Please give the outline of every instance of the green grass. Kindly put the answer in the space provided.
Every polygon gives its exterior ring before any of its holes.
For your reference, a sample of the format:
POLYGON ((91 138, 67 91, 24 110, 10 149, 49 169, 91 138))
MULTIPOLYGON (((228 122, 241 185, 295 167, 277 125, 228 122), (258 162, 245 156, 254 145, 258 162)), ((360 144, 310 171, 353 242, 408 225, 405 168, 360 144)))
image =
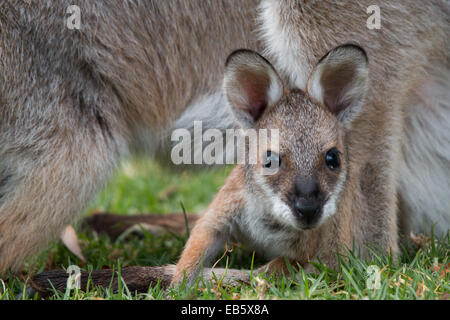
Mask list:
MULTIPOLYGON (((438 240, 430 239, 429 244, 419 249, 410 244, 403 245, 403 252, 399 261, 394 263, 389 257, 376 257, 375 261, 365 262, 359 259, 350 251, 347 255, 347 259, 342 259, 340 272, 329 270, 323 265, 317 265, 320 271, 318 275, 309 275, 302 272, 293 272, 290 276, 275 279, 269 275, 253 277, 250 283, 234 286, 217 287, 208 282, 192 288, 164 290, 158 287, 149 289, 146 294, 136 294, 123 285, 115 293, 111 289, 92 288, 87 291, 55 292, 49 299, 227 299, 448 299, 450 290, 449 275, 445 268, 449 267, 450 236, 438 240), (371 289, 367 286, 369 266, 375 265, 380 271, 380 284, 378 289, 371 289)), ((199 212, 204 210, 225 179, 229 168, 217 171, 185 172, 171 173, 150 161, 140 159, 125 163, 106 189, 100 193, 85 214, 95 211, 104 211, 124 214, 147 213, 151 212, 161 214, 181 211, 181 201, 188 212, 199 212)), ((176 262, 186 241, 186 236, 165 235, 158 237, 147 234, 141 239, 136 238, 113 241, 104 236, 97 236, 88 230, 79 234, 82 250, 89 263, 83 264, 60 243, 55 243, 45 250, 38 258, 27 262, 21 275, 9 277, 0 281, 0 299, 34 299, 38 297, 29 297, 25 289, 30 276, 46 269, 65 269, 70 265, 78 265, 85 270, 108 268, 120 269, 127 266, 142 265, 160 265, 176 262)), ((262 258, 245 248, 236 247, 218 265, 234 268, 250 269, 261 265, 265 262, 262 258)))

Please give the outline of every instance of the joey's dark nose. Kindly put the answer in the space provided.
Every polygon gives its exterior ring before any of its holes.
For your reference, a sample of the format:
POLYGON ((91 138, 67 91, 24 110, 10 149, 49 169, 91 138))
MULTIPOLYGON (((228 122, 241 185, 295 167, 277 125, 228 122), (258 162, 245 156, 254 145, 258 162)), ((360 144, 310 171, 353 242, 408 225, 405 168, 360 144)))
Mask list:
POLYGON ((306 224, 311 224, 316 220, 319 215, 321 209, 321 205, 318 202, 314 201, 305 202, 303 201, 296 201, 295 206, 296 213, 297 213, 299 218, 300 218, 306 222, 306 224))

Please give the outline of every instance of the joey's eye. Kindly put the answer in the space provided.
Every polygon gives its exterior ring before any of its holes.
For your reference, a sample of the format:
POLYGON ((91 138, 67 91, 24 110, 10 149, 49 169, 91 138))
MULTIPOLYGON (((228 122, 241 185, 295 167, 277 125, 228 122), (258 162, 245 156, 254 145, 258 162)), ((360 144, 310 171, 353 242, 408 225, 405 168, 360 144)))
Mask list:
POLYGON ((265 156, 263 156, 262 163, 264 168, 276 168, 280 166, 281 164, 281 159, 279 155, 275 152, 269 150, 269 151, 266 152, 265 156))
POLYGON ((325 162, 328 168, 332 170, 337 170, 340 166, 340 152, 335 148, 331 148, 327 153, 325 158, 325 162))

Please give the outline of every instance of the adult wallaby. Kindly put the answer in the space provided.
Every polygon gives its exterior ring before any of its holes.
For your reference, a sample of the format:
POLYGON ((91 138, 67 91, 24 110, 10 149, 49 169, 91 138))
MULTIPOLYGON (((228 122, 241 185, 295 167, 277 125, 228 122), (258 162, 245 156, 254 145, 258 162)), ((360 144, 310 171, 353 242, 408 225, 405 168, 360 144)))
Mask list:
POLYGON ((65 225, 73 221, 99 188, 105 183, 120 159, 138 150, 157 151, 158 156, 170 154, 170 135, 173 128, 190 128, 195 120, 203 121, 204 128, 226 128, 234 126, 232 118, 226 110, 226 104, 221 92, 223 61, 232 51, 242 47, 258 48, 254 33, 257 1, 231 1, 225 0, 203 1, 179 0, 161 1, 69 0, 37 1, 8 0, 0 2, 0 274, 5 274, 8 268, 17 272, 26 256, 38 253, 50 239, 58 236, 65 225), (67 28, 67 20, 75 17, 66 13, 70 5, 78 5, 81 19, 81 29, 67 28))

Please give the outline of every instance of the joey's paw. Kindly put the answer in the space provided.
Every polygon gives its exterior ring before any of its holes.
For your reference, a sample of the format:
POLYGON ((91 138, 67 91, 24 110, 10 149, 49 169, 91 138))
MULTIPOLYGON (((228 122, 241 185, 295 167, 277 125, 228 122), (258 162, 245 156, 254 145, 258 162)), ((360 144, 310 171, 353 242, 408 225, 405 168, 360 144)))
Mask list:
POLYGON ((180 287, 183 282, 183 278, 180 279, 178 276, 173 276, 175 277, 171 280, 170 285, 169 287, 178 288, 180 287))
POLYGON ((205 272, 208 276, 208 279, 216 284, 235 286, 237 286, 243 283, 250 284, 250 276, 249 271, 239 270, 233 269, 217 268, 212 269, 206 269, 205 272))
POLYGON ((304 265, 303 264, 302 268, 304 272, 304 273, 311 274, 317 274, 318 272, 318 271, 312 264, 308 263, 304 265))
MULTIPOLYGON (((232 269, 218 268, 210 269, 212 268, 205 268, 201 275, 204 281, 209 281, 215 285, 222 285, 237 286, 243 283, 250 283, 250 278, 249 271, 232 269)), ((198 280, 198 276, 188 276, 183 272, 174 276, 171 283, 171 287, 178 288, 183 284, 187 286, 191 286, 198 280)))
POLYGON ((189 286, 192 285, 193 281, 191 279, 193 278, 190 276, 183 270, 181 272, 177 270, 174 275, 171 281, 170 286, 170 287, 178 289, 179 288, 184 284, 185 286, 189 286))
POLYGON ((267 273, 269 274, 274 271, 270 266, 269 264, 265 265, 264 265, 254 270, 254 275, 258 275, 267 273))

